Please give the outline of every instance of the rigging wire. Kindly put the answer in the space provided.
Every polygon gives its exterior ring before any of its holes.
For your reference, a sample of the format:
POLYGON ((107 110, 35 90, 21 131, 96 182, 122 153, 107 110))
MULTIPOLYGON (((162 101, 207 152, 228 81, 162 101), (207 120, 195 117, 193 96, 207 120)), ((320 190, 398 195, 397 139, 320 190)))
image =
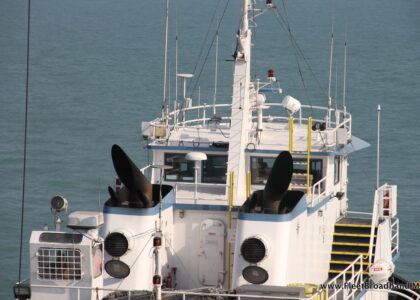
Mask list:
POLYGON ((28 114, 29 92, 29 70, 30 48, 30 32, 31 0, 28 0, 27 13, 27 38, 26 61, 26 72, 25 95, 25 110, 24 133, 24 143, 23 164, 22 187, 21 213, 20 232, 20 238, 19 259, 19 263, 18 282, 21 282, 22 261, 23 241, 24 214, 25 204, 25 196, 26 174, 27 148, 28 124, 28 114))
POLYGON ((213 23, 215 19, 216 14, 221 0, 219 0, 214 11, 211 19, 204 39, 201 46, 199 54, 197 58, 197 60, 194 66, 192 74, 195 74, 196 71, 202 56, 207 40, 213 23))
MULTIPOLYGON (((130 270, 132 269, 134 265, 137 261, 143 252, 149 244, 150 240, 152 239, 153 235, 150 235, 149 239, 148 239, 143 248, 137 256, 133 262, 130 266, 130 270)), ((117 291, 121 288, 120 287, 127 277, 125 277, 119 284, 115 290, 116 291, 117 291)))
MULTIPOLYGON (((202 65, 199 73, 196 80, 194 82, 194 86, 191 92, 190 93, 190 98, 192 98, 192 96, 194 93, 205 66, 207 62, 211 49, 214 43, 216 38, 216 34, 214 34, 210 46, 205 57, 204 61, 202 65)), ((230 2, 230 0, 227 0, 221 17, 217 25, 216 32, 216 33, 219 32, 220 26, 225 14, 227 10, 227 8, 230 2)))
MULTIPOLYGON (((318 78, 312 68, 303 52, 291 31, 290 32, 289 37, 293 47, 301 58, 305 64, 310 73, 314 79, 319 89, 326 95, 327 95, 327 91, 326 91, 325 87, 322 86, 318 78)), ((281 26, 285 31, 289 31, 284 27, 286 27, 290 28, 290 24, 289 24, 287 16, 287 12, 285 4, 283 0, 283 7, 285 11, 286 17, 286 18, 283 17, 280 12, 277 6, 275 6, 275 11, 273 8, 273 12, 281 26)))
POLYGON ((288 22, 286 6, 285 5, 284 0, 282 2, 283 9, 285 13, 285 16, 282 15, 278 8, 278 6, 275 6, 276 10, 273 10, 275 16, 276 16, 277 20, 281 26, 286 32, 292 45, 292 47, 295 51, 293 52, 295 57, 296 62, 298 69, 299 74, 304 90, 305 95, 309 102, 311 110, 312 115, 313 113, 313 107, 311 99, 308 95, 308 91, 304 78, 301 65, 300 66, 299 57, 299 49, 300 49, 295 39, 290 26, 290 23, 288 22))

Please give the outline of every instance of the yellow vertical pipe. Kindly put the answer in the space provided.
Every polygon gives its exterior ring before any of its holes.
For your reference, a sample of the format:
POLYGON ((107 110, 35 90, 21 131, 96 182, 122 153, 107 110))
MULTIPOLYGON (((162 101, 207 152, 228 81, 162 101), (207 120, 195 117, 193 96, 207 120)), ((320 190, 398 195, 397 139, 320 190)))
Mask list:
POLYGON ((246 193, 247 199, 251 194, 251 173, 249 170, 246 174, 246 193))
MULTIPOLYGON (((234 193, 234 173, 232 170, 229 175, 230 180, 229 181, 229 202, 228 209, 229 219, 228 226, 229 232, 231 232, 232 224, 232 212, 234 193)), ((231 265, 231 260, 232 244, 229 240, 228 243, 228 289, 231 289, 231 272, 232 274, 231 265)))
POLYGON ((293 143, 294 127, 294 117, 292 116, 290 116, 289 121, 289 152, 292 153, 293 151, 293 143))
POLYGON ((307 164, 306 181, 307 189, 306 194, 309 195, 310 195, 310 158, 312 139, 312 117, 309 117, 308 120, 308 124, 307 143, 307 164))

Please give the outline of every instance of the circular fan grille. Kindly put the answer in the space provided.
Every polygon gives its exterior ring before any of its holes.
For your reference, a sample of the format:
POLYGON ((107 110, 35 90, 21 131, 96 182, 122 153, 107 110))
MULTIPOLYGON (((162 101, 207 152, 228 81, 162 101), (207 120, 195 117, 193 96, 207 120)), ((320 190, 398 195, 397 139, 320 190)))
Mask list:
POLYGON ((244 269, 243 268, 242 274, 244 278, 244 279, 253 284, 262 284, 268 280, 268 275, 267 271, 262 268, 255 266, 249 266, 244 269))
POLYGON ((266 253, 266 249, 264 244, 260 239, 256 238, 248 238, 242 243, 241 248, 241 254, 246 261, 250 263, 257 263, 259 262, 265 257, 266 253))
POLYGON ((127 277, 130 273, 130 269, 127 264, 118 260, 109 260, 105 265, 105 269, 107 273, 111 276, 115 278, 123 278, 127 277))
POLYGON ((124 234, 118 232, 114 232, 114 233, 107 234, 109 235, 105 238, 105 249, 109 255, 113 257, 117 257, 121 256, 127 252, 128 248, 128 241, 124 234))

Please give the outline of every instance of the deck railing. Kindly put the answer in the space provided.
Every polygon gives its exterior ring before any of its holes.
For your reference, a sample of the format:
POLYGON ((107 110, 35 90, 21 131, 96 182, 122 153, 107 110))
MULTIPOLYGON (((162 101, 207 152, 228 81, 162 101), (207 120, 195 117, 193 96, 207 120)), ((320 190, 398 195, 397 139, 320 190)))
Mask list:
POLYGON ((325 285, 328 290, 328 300, 332 299, 336 300, 337 299, 344 300, 349 299, 353 299, 357 296, 356 293, 361 290, 352 287, 362 286, 363 282, 363 257, 364 256, 360 255, 347 267, 340 273, 335 277, 327 283, 325 285))
MULTIPOLYGON (((194 290, 180 290, 174 291, 166 290, 162 290, 160 294, 170 296, 178 296, 174 299, 179 299, 178 297, 181 296, 183 300, 201 297, 204 299, 235 299, 239 300, 244 299, 271 299, 273 300, 278 299, 299 300, 324 299, 319 296, 323 295, 322 291, 318 291, 309 297, 279 296, 270 296, 250 294, 232 294, 224 291, 218 292, 202 292, 194 290)), ((150 299, 157 299, 153 292, 148 292, 137 290, 126 290, 113 288, 93 287, 86 287, 51 285, 41 285, 37 284, 35 285, 31 285, 32 288, 44 288, 48 291, 60 289, 61 290, 76 291, 76 296, 75 300, 87 299, 85 297, 81 298, 81 293, 84 291, 90 291, 95 298, 97 294, 99 298, 100 293, 104 292, 108 293, 117 292, 120 294, 122 299, 130 300, 133 299, 139 299, 139 293, 143 293, 147 297, 150 293, 150 299)), ((168 296, 164 298, 170 299, 168 296)), ((120 299, 118 297, 114 299, 120 299)))
MULTIPOLYGON (((204 104, 172 111, 168 115, 168 120, 166 123, 167 126, 176 128, 181 127, 189 127, 202 126, 209 123, 212 119, 214 109, 221 118, 219 121, 229 127, 230 127, 231 112, 231 104, 217 104, 216 106, 204 104)), ((329 109, 325 107, 317 106, 301 105, 301 108, 297 114, 296 121, 300 124, 307 124, 309 116, 313 117, 313 123, 325 123, 325 116, 329 113, 329 109)), ((347 137, 351 138, 351 116, 349 113, 345 113, 341 110, 337 110, 337 117, 334 121, 330 119, 328 126, 328 133, 334 136, 333 141, 327 143, 333 145, 335 142, 335 132, 341 128, 345 128, 347 133, 347 137)), ((264 107, 269 109, 263 111, 268 112, 263 116, 263 120, 271 122, 288 122, 289 116, 284 109, 281 103, 265 103, 264 107)), ((151 122, 151 126, 162 126, 162 121, 151 122)), ((253 116, 253 120, 257 118, 257 116, 253 116)))

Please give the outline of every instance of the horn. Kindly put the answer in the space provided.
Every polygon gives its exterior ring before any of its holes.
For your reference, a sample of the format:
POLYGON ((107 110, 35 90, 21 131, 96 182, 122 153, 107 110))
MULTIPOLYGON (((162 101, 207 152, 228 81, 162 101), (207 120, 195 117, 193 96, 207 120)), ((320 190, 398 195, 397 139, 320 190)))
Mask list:
POLYGON ((135 164, 127 155, 118 145, 114 144, 111 151, 114 167, 117 174, 125 186, 128 190, 130 194, 128 198, 131 207, 153 207, 153 187, 149 180, 145 177, 135 164))
POLYGON ((291 181, 293 172, 293 160, 291 155, 288 151, 284 151, 279 154, 274 163, 263 192, 263 197, 262 201, 264 212, 269 213, 277 213, 282 200, 287 191, 291 181))
POLYGON ((111 186, 108 186, 108 190, 110 197, 110 199, 108 201, 108 205, 118 207, 116 206, 120 206, 120 201, 116 193, 111 186))

